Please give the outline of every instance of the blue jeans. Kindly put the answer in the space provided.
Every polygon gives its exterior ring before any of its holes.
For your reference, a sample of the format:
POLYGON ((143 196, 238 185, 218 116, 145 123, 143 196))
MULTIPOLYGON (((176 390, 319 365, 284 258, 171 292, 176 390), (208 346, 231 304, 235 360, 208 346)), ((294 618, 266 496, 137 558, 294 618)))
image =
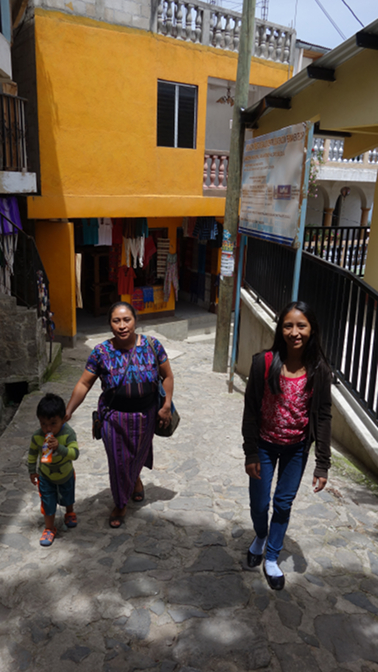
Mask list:
POLYGON ((41 475, 39 477, 39 490, 41 498, 41 513, 48 516, 55 515, 57 504, 67 507, 75 503, 75 474, 74 470, 71 476, 64 484, 56 484, 41 475))
POLYGON ((256 534, 261 539, 268 536, 266 551, 266 559, 276 561, 283 546, 284 537, 288 526, 292 504, 297 493, 307 461, 308 453, 305 441, 292 445, 281 445, 269 443, 259 439, 258 450, 261 467, 261 480, 250 478, 250 502, 251 516, 256 534), (268 534, 268 515, 272 481, 277 462, 278 462, 278 477, 273 499, 273 513, 268 534))

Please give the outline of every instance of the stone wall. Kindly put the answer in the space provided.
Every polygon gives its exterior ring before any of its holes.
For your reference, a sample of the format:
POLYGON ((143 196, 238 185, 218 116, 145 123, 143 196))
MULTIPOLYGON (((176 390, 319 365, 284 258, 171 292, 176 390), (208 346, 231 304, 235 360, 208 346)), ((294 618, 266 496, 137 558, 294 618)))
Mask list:
POLYGON ((68 2, 65 0, 34 0, 34 6, 49 9, 61 11, 67 14, 83 16, 101 21, 147 30, 151 30, 151 0, 72 0, 68 2))
POLYGON ((16 298, 0 294, 0 311, 2 327, 0 334, 0 388, 7 383, 28 382, 28 392, 38 389, 43 379, 47 364, 45 332, 42 326, 42 320, 38 317, 36 309, 30 309, 16 305, 16 298))

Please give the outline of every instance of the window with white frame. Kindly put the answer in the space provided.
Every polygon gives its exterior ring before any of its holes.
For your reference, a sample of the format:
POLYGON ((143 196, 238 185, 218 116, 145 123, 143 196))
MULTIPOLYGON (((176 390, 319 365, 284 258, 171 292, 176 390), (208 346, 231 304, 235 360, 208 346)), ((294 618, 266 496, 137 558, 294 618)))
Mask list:
POLYGON ((157 145, 167 147, 196 149, 197 102, 197 86, 182 84, 158 80, 157 121, 157 145))

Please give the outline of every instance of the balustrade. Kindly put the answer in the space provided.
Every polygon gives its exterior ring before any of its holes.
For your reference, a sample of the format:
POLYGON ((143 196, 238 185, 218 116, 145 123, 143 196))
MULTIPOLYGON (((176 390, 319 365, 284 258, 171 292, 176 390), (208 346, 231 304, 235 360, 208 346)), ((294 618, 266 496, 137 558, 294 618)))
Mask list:
MULTIPOLYGON (((241 23, 241 14, 236 12, 202 2, 187 2, 183 0, 160 0, 157 12, 157 33, 170 37, 211 46, 221 49, 237 52, 239 48, 241 23)), ((287 64, 292 62, 295 34, 294 30, 256 19, 255 24, 254 56, 276 62, 287 64)))
POLYGON ((220 193, 225 191, 227 189, 228 163, 229 156, 227 152, 213 152, 209 151, 205 153, 204 162, 203 185, 204 190, 220 193))
POLYGON ((343 159, 344 139, 337 140, 333 138, 330 142, 328 161, 336 162, 351 163, 363 163, 363 154, 357 156, 350 159, 343 159))
POLYGON ((374 149, 369 151, 368 159, 368 163, 373 164, 377 164, 378 162, 378 148, 376 148, 374 149))

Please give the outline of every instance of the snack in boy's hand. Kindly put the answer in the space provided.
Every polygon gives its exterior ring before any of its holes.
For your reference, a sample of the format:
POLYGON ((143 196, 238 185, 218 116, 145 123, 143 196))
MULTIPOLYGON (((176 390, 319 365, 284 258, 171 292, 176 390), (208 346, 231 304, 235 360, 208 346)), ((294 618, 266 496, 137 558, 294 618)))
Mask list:
POLYGON ((45 434, 45 439, 42 447, 42 451, 41 462, 46 463, 51 463, 53 458, 53 450, 49 445, 49 438, 54 436, 52 432, 49 432, 45 434))

